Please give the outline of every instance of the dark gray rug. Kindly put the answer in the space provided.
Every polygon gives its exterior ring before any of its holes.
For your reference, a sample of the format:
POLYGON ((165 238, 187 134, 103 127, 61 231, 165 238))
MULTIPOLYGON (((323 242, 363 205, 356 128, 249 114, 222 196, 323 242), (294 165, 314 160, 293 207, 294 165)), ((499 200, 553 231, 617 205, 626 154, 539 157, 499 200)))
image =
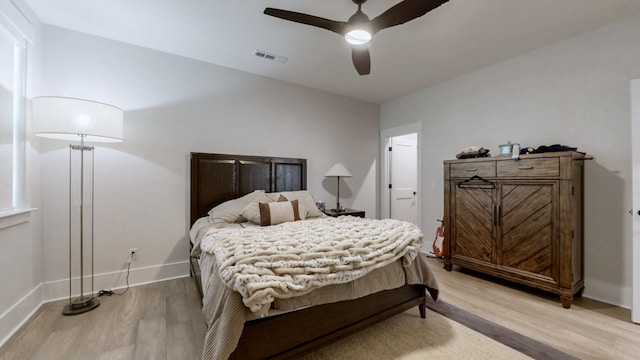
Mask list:
POLYGON ((505 327, 487 320, 483 318, 440 300, 436 302, 427 297, 427 307, 433 311, 442 315, 499 342, 535 359, 542 359, 575 360, 579 358, 565 353, 545 344, 518 333, 505 327))

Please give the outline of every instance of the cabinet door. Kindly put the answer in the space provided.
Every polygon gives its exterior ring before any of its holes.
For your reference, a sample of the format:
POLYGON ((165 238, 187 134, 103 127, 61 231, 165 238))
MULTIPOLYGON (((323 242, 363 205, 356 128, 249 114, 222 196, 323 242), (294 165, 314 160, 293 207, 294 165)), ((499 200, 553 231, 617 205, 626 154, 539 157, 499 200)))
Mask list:
POLYGON ((558 277, 557 270, 554 266, 557 252, 557 245, 554 241, 556 230, 554 226, 556 215, 555 197, 557 182, 515 183, 509 184, 502 184, 499 188, 499 218, 500 224, 498 233, 498 265, 534 274, 538 277, 545 278, 549 281, 556 282, 558 277))
POLYGON ((454 185, 452 189, 454 193, 452 208, 452 238, 451 247, 452 257, 460 260, 476 262, 478 260, 488 263, 494 262, 494 189, 484 187, 458 187, 454 185))

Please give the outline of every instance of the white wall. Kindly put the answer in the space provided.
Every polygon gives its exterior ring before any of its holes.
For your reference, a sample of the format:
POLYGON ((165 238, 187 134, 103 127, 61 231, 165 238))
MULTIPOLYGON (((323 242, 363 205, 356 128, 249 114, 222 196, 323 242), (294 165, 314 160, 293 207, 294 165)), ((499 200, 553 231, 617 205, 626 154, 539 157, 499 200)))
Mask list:
POLYGON ((452 159, 464 146, 477 145, 490 149, 493 155, 498 155, 498 145, 510 141, 533 147, 558 143, 573 146, 594 156, 595 160, 586 162, 585 197, 585 296, 628 307, 631 303, 631 219, 628 212, 631 208, 630 113, 629 80, 640 77, 640 17, 636 16, 620 22, 526 54, 436 86, 391 101, 381 106, 381 128, 385 129, 408 123, 423 121, 423 195, 423 224, 435 226, 443 211, 443 160, 452 159))
MULTIPOLYGON (((295 157, 308 159, 308 188, 317 199, 331 203, 335 197, 335 184, 322 176, 334 162, 343 162, 355 176, 341 184, 341 201, 347 206, 366 210, 368 218, 377 216, 376 176, 378 154, 379 106, 163 53, 49 26, 44 26, 43 95, 69 96, 100 101, 115 105, 125 110, 124 143, 95 146, 95 202, 96 290, 124 285, 123 272, 129 247, 139 248, 139 259, 134 262, 130 280, 132 284, 188 275, 188 160, 190 151, 295 157)), ((65 296, 67 270, 67 144, 43 139, 42 143, 42 184, 43 252, 47 254, 42 265, 51 297, 65 296)))

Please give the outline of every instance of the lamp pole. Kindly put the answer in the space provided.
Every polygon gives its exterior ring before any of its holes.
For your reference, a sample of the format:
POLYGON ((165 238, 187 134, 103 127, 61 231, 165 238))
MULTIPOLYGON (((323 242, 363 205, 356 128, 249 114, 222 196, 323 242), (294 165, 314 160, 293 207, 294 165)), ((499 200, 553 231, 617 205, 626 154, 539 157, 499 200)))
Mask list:
POLYGON ((72 170, 72 152, 75 150, 80 151, 80 159, 79 192, 80 196, 79 201, 79 219, 80 275, 80 290, 79 297, 72 301, 71 283, 72 275, 71 260, 70 263, 70 290, 69 303, 63 308, 63 315, 75 315, 89 311, 99 306, 101 302, 93 296, 94 261, 93 256, 94 252, 93 239, 93 200, 94 196, 93 192, 94 184, 93 152, 91 158, 91 194, 91 214, 90 218, 91 230, 91 292, 89 296, 85 296, 84 285, 84 263, 85 203, 84 199, 85 195, 85 151, 93 151, 93 146, 85 146, 85 134, 78 134, 80 137, 80 145, 70 145, 70 178, 69 182, 70 186, 69 199, 70 203, 69 210, 70 221, 69 222, 69 244, 71 250, 72 244, 72 215, 72 170))
POLYGON ((340 176, 337 176, 337 190, 336 207, 336 212, 342 212, 339 200, 340 198, 340 176))

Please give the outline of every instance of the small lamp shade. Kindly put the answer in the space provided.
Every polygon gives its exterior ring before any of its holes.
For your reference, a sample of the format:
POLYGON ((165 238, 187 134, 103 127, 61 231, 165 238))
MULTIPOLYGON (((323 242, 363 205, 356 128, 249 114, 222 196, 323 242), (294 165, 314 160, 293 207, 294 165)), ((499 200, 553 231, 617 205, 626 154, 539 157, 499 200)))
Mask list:
POLYGON ((327 172, 324 176, 327 177, 352 177, 352 174, 348 171, 344 165, 340 163, 335 163, 327 172))
POLYGON ((35 97, 32 102, 32 130, 35 135, 41 137, 72 141, 80 141, 82 137, 85 142, 123 142, 123 123, 124 115, 123 110, 107 104, 80 99, 61 97, 35 97))
POLYGON ((331 210, 338 213, 345 211, 340 204, 340 177, 352 177, 352 174, 348 171, 344 165, 340 163, 336 163, 325 173, 324 177, 336 177, 337 179, 336 207, 335 209, 331 210))

